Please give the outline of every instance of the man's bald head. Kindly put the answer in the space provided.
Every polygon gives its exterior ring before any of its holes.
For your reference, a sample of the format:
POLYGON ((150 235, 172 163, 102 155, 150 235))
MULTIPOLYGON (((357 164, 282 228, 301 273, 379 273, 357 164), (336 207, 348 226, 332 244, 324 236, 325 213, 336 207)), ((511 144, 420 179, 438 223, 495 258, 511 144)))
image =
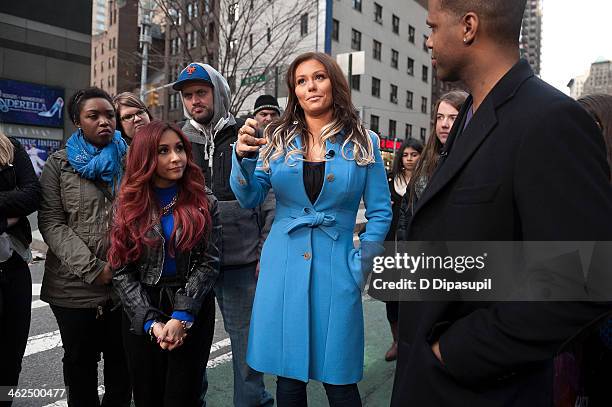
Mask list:
POLYGON ((470 12, 477 14, 486 33, 492 38, 504 44, 517 44, 519 41, 526 0, 440 0, 440 5, 441 9, 461 17, 470 12))

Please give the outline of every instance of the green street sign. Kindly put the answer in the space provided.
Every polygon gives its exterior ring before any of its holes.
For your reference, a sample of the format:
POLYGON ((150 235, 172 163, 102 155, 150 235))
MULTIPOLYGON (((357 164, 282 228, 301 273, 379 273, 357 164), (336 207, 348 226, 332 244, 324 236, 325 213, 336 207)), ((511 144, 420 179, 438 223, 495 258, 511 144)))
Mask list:
POLYGON ((254 84, 260 82, 265 82, 266 80, 266 75, 264 74, 259 74, 261 75, 257 75, 244 78, 241 81, 241 86, 249 85, 254 84))

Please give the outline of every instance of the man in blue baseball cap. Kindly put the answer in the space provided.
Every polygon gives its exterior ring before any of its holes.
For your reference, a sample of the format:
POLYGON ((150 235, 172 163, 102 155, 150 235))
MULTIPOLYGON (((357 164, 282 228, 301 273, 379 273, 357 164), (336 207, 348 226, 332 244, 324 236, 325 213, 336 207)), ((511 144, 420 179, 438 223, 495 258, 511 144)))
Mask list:
MULTIPOLYGON (((246 357, 250 320, 256 284, 256 272, 262 244, 268 234, 274 212, 273 194, 256 210, 241 208, 229 185, 233 148, 237 139, 238 129, 235 118, 230 112, 230 88, 224 77, 210 65, 199 63, 190 63, 181 71, 172 88, 181 92, 185 117, 188 119, 182 130, 192 143, 193 158, 204 172, 206 184, 218 199, 222 226, 222 250, 220 274, 215 287, 215 294, 223 317, 225 329, 229 334, 232 348, 234 379, 234 405, 238 407, 271 406, 275 400, 265 389, 263 374, 255 371, 246 364, 246 357)), ((204 375, 202 401, 207 389, 207 381, 204 375)), ((205 344, 209 349, 212 342, 212 331, 205 344)), ((210 317, 214 322, 214 308, 210 317)))

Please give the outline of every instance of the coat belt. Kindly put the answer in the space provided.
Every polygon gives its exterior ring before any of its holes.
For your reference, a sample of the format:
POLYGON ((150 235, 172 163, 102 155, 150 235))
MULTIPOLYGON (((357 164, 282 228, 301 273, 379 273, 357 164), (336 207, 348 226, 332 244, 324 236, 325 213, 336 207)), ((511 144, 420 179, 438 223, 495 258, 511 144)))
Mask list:
POLYGON ((293 220, 288 223, 285 227, 285 232, 289 234, 302 227, 318 228, 327 234, 332 240, 337 240, 339 235, 337 231, 332 228, 336 223, 336 218, 332 215, 328 215, 323 212, 318 212, 310 208, 306 208, 299 212, 292 213, 290 216, 293 220))

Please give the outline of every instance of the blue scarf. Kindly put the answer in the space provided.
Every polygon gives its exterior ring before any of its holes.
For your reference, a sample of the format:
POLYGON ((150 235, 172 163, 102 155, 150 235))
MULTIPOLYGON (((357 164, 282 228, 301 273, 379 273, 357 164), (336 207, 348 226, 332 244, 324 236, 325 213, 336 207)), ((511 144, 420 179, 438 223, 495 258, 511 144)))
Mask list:
POLYGON ((84 138, 82 131, 79 129, 71 135, 66 144, 67 159, 72 167, 84 178, 91 180, 102 180, 112 187, 113 193, 115 193, 121 179, 123 171, 123 159, 126 153, 128 146, 121 136, 120 131, 115 131, 113 138, 109 144, 102 148, 96 147, 84 138))

